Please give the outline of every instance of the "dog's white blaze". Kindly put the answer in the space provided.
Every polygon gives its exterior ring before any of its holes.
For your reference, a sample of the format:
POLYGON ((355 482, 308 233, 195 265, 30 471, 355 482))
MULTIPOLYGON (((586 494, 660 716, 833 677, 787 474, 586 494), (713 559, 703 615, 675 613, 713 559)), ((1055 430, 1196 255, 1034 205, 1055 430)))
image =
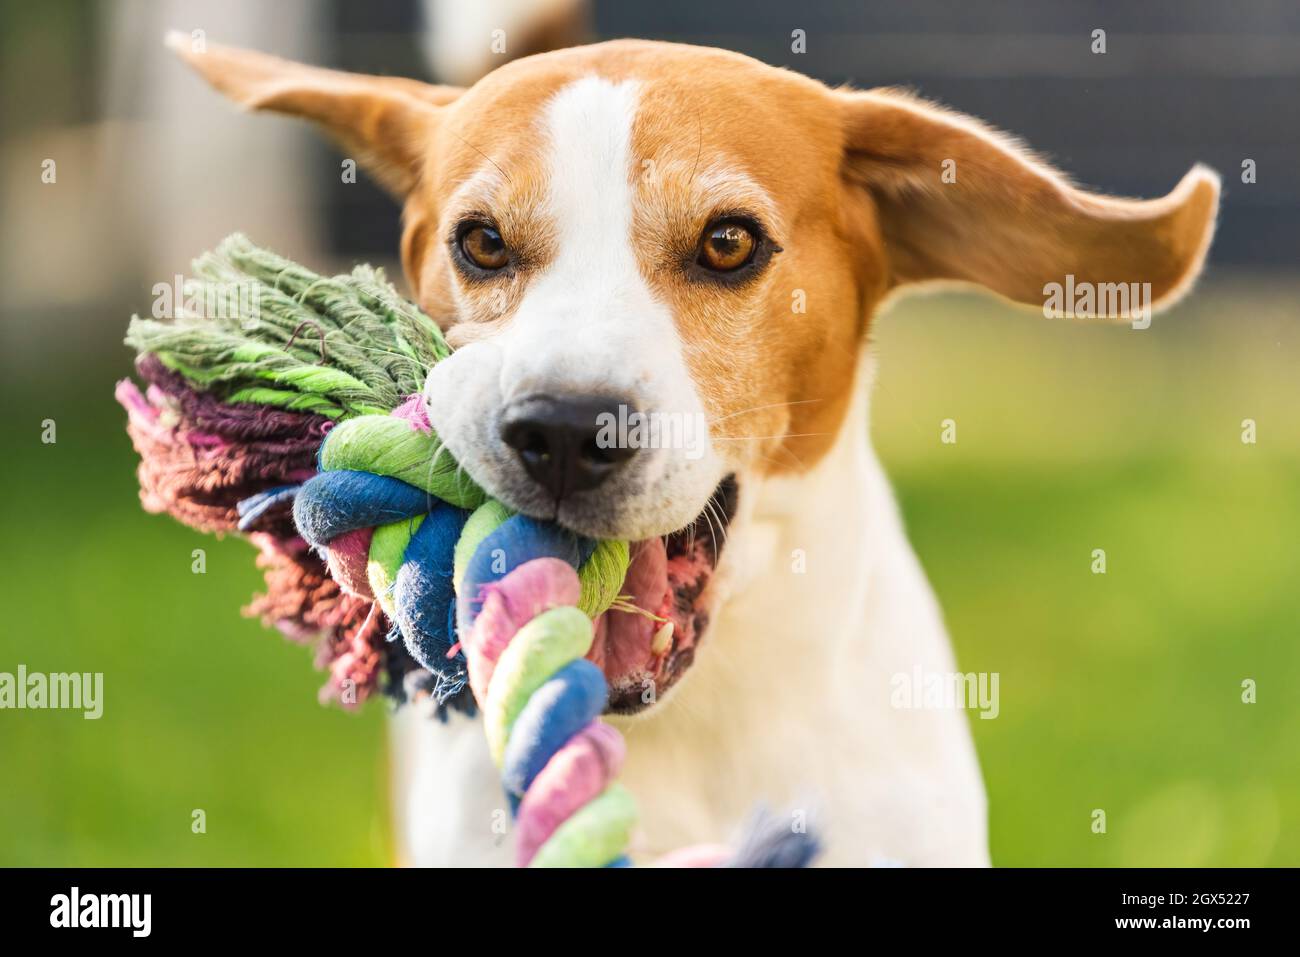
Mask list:
POLYGON ((548 212, 557 229, 559 254, 551 272, 554 282, 577 279, 596 284, 589 293, 614 293, 621 282, 641 284, 632 247, 631 136, 637 108, 637 87, 631 82, 616 84, 593 76, 578 81, 562 89, 547 105, 543 119, 548 145, 548 212))
POLYGON ((669 309, 655 298, 639 271, 633 234, 632 131, 637 109, 637 87, 633 82, 615 83, 593 76, 578 80, 561 89, 547 104, 538 122, 546 148, 547 214, 554 230, 556 257, 533 282, 515 314, 511 334, 522 348, 512 348, 503 372, 506 397, 533 391, 604 392, 644 404, 673 405, 675 411, 699 407, 681 355, 681 344, 669 309))

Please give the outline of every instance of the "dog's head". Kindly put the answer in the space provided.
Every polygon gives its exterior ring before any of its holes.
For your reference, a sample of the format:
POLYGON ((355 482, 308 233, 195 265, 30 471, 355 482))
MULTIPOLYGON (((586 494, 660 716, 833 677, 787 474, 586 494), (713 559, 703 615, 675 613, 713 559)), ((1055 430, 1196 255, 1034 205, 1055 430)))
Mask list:
POLYGON ((488 491, 511 506, 593 536, 637 541, 626 591, 652 617, 614 610, 601 620, 595 657, 607 668, 616 710, 636 710, 674 682, 689 664, 713 605, 708 584, 739 495, 755 477, 810 468, 827 451, 842 425, 868 320, 883 297, 905 284, 945 279, 978 283, 1015 302, 1043 307, 1048 284, 1149 284, 1149 306, 1168 304, 1191 284, 1205 255, 1217 206, 1218 182, 1212 171, 1194 168, 1168 197, 1152 201, 1119 200, 1081 192, 1013 142, 972 120, 894 91, 845 92, 722 50, 623 40, 531 57, 504 66, 467 90, 321 70, 239 50, 179 51, 217 87, 245 106, 304 116, 321 124, 405 204, 402 259, 414 296, 445 327, 456 352, 433 371, 426 389, 432 422, 454 455, 488 491))

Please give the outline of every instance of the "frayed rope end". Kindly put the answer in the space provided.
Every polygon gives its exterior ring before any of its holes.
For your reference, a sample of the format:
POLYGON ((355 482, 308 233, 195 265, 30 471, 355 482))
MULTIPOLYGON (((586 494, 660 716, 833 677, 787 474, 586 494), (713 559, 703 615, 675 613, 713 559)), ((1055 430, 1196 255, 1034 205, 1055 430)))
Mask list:
POLYGON ((775 814, 761 806, 754 814, 743 832, 735 853, 723 866, 733 868, 804 868, 810 866, 822 849, 821 840, 812 824, 806 824, 802 829, 796 828, 793 815, 786 817, 775 814))

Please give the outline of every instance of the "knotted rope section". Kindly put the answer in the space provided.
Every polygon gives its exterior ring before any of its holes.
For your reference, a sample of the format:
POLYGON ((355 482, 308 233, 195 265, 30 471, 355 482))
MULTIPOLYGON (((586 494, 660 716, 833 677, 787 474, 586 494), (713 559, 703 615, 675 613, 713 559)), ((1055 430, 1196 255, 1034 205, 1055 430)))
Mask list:
POLYGON ((584 658, 593 642, 593 620, 615 601, 630 559, 626 542, 593 542, 552 524, 512 513, 465 477, 432 431, 419 396, 413 396, 390 415, 363 415, 343 422, 329 431, 319 453, 320 472, 296 492, 293 516, 304 539, 325 552, 331 573, 346 591, 379 603, 412 656, 437 676, 435 694, 441 702, 458 696, 468 683, 482 708, 490 750, 517 824, 517 863, 523 866, 600 866, 621 863, 637 815, 631 797, 613 781, 625 755, 621 735, 599 720, 609 693, 602 671, 584 658))

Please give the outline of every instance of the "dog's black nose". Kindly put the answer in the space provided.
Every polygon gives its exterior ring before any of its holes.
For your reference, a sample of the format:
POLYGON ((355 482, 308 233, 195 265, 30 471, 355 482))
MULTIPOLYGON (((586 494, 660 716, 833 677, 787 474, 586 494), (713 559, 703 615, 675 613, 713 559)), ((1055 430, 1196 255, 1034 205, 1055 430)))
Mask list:
POLYGON ((595 488, 637 452, 624 439, 618 424, 633 413, 627 403, 605 397, 580 397, 566 398, 535 396, 513 401, 502 415, 500 432, 502 440, 516 452, 529 475, 558 501, 567 495, 595 488))

